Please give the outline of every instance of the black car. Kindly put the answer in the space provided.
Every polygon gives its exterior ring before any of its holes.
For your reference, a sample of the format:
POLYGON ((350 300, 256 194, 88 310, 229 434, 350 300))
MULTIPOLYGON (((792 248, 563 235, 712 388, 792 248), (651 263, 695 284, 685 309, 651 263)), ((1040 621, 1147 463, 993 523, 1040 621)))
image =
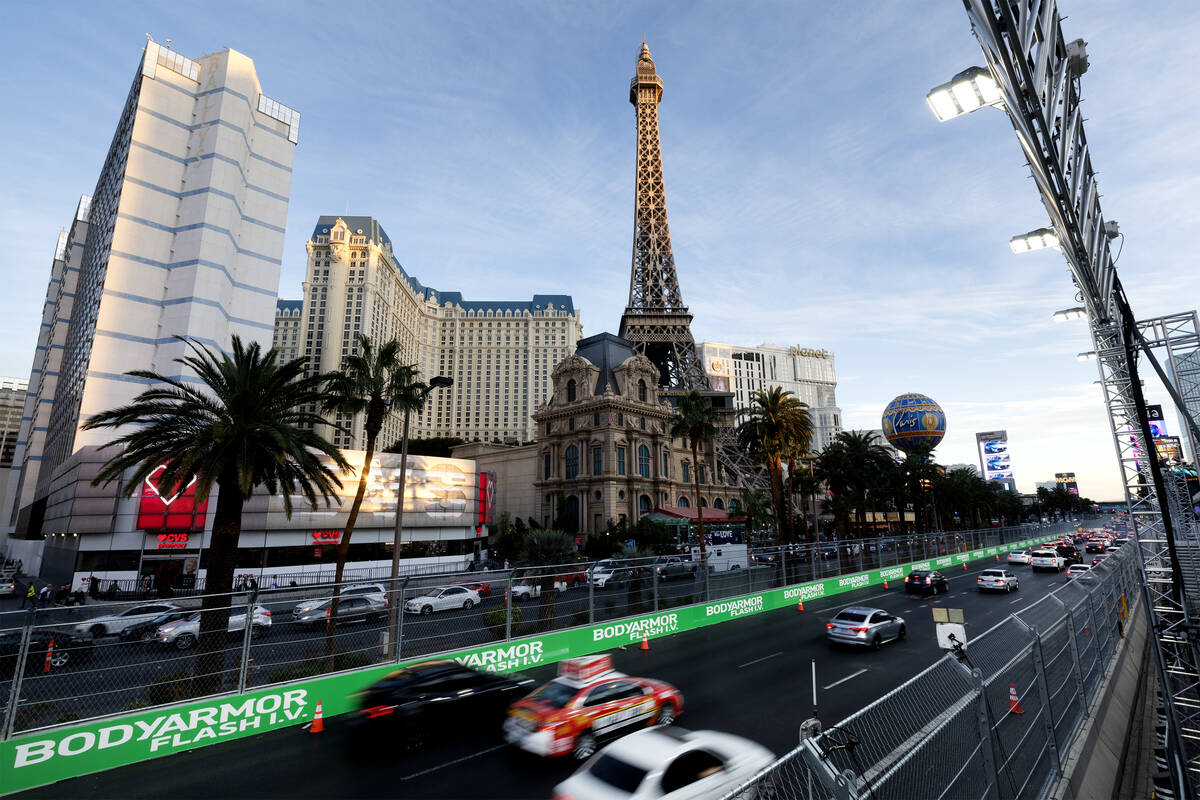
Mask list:
MULTIPOLYGON (((94 645, 91 638, 61 630, 33 630, 30 635, 29 649, 24 672, 26 676, 41 675, 44 669, 47 652, 50 651, 50 665, 52 671, 74 664, 86 661, 91 657, 94 645), (51 641, 54 647, 50 650, 51 641)), ((0 678, 9 678, 13 676, 21 641, 22 631, 7 631, 0 634, 0 678)))
POLYGON ((905 578, 905 593, 929 594, 946 593, 949 588, 948 581, 940 572, 922 570, 914 571, 905 578))
POLYGON ((436 660, 409 666, 390 673, 360 694, 358 709, 347 717, 351 743, 358 749, 376 744, 394 747, 397 741, 409 744, 421 744, 432 740, 475 732, 491 732, 499 730, 509 706, 533 689, 535 681, 516 674, 505 675, 471 669, 451 660, 436 660))
POLYGON ((196 609, 183 609, 162 614, 149 621, 130 625, 121 630, 119 636, 122 641, 136 641, 149 642, 154 640, 158 628, 171 622, 187 618, 194 613, 196 609))
POLYGON ((1093 539, 1087 542, 1085 546, 1085 551, 1088 553, 1103 553, 1106 546, 1105 541, 1093 539))
POLYGON ((1083 560, 1080 550, 1073 545, 1065 544, 1061 544, 1054 549, 1064 558, 1066 566, 1077 564, 1081 564, 1083 560))

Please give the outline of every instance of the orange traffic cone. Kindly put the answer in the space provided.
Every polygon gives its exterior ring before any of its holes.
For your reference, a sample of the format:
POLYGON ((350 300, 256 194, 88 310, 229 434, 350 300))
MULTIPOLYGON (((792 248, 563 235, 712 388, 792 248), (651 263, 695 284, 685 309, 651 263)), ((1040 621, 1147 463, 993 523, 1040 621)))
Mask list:
POLYGON ((1022 714, 1023 710, 1020 705, 1015 686, 1015 684, 1010 683, 1010 693, 1009 697, 1010 713, 1013 714, 1022 714))
POLYGON ((883 587, 886 591, 889 587, 888 586, 888 582, 885 578, 883 581, 883 587))
POLYGON ((1091 636, 1089 625, 1088 621, 1085 621, 1083 632, 1083 636, 1091 636))
POLYGON ((1001 561, 1000 560, 998 553, 995 557, 995 561, 997 562, 1001 561))
POLYGON ((649 650, 648 639, 648 635, 644 634, 640 649, 644 651, 649 650))
POLYGON ((967 571, 967 566, 966 562, 963 562, 963 571, 967 571))
POLYGON ((318 701, 313 720, 309 729, 309 733, 319 733, 323 731, 323 718, 321 701, 318 701))
POLYGON ((52 637, 48 642, 47 650, 44 661, 43 669, 43 673, 49 673, 51 670, 51 666, 54 642, 52 637))
POLYGON ((798 603, 797 608, 798 611, 803 612, 804 608, 802 600, 801 599, 798 603))

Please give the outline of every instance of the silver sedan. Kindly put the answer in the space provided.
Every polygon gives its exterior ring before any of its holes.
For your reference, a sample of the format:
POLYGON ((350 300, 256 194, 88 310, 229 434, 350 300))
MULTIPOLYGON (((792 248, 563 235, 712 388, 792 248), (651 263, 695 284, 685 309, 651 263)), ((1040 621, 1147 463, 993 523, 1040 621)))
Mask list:
POLYGON ((834 644, 839 643, 871 647, 877 649, 885 642, 904 639, 906 634, 905 620, 882 609, 865 607, 850 607, 842 610, 831 620, 827 623, 827 639, 834 644))

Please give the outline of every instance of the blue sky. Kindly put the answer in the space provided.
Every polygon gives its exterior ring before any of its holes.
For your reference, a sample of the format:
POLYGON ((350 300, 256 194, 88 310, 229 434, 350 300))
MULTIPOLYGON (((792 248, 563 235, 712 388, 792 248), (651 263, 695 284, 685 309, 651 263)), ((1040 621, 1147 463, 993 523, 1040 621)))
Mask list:
MULTIPOLYGON (((666 85, 660 118, 668 201, 677 265, 697 340, 823 347, 835 352, 846 426, 878 428, 881 409, 898 393, 924 391, 945 407, 950 432, 937 452, 941 463, 976 463, 974 432, 1007 428, 1019 489, 1073 470, 1084 494, 1100 499, 1120 496, 1117 468, 1094 365, 1074 358, 1090 346, 1084 323, 1054 324, 1049 315, 1074 303, 1068 271, 1057 253, 1010 254, 1008 238, 1047 222, 1006 117, 990 109, 940 125, 923 102, 926 91, 982 58, 960 3, 672 2, 655 3, 477 2, 432 3, 70 3, 9 5, 0 39, 9 110, 0 141, 8 155, 0 227, 7 243, 6 291, 0 298, 0 374, 27 377, 55 238, 96 178, 147 31, 189 57, 231 47, 254 58, 265 93, 302 112, 279 295, 299 298, 307 236, 317 215, 350 212, 380 218, 407 270, 428 285, 476 299, 524 299, 536 292, 573 294, 588 334, 616 330, 627 297, 632 233, 635 116, 626 95, 643 33, 666 85)), ((1086 39, 1092 66, 1082 82, 1087 131, 1106 213, 1128 235, 1118 267, 1139 318, 1191 309, 1200 301, 1200 271, 1193 266, 1200 184, 1200 105, 1191 54, 1200 35, 1200 8, 1189 2, 1126 3, 1061 0, 1066 35, 1086 39)), ((1147 377, 1152 403, 1168 399, 1147 377)))

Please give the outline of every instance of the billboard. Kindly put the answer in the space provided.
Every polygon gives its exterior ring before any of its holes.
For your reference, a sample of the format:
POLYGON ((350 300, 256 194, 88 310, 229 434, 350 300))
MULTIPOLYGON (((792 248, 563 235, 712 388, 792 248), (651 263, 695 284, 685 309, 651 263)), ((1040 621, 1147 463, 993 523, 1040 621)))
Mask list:
MULTIPOLYGON (((138 508, 137 529, 145 531, 200 531, 204 530, 208 499, 196 502, 196 476, 181 490, 176 486, 172 490, 160 485, 159 478, 167 466, 163 464, 154 469, 143 481, 138 508)), ((165 537, 160 537, 160 547, 177 542, 168 543, 165 537)), ((183 542, 188 541, 184 535, 183 542)))
POLYGON ((1061 473, 1055 473, 1055 479, 1056 485, 1061 486, 1070 494, 1074 496, 1078 496, 1079 492, 1075 473, 1071 472, 1063 472, 1061 473))
POLYGON ((1168 431, 1165 422, 1161 405, 1147 405, 1147 415, 1151 434, 1151 438, 1156 440, 1168 436, 1168 431))
POLYGON ((1156 453, 1160 462, 1165 462, 1172 461, 1181 462, 1184 460, 1180 436, 1176 437, 1165 436, 1154 439, 1156 453))
POLYGON ((997 431, 979 432, 976 436, 982 477, 989 481, 1013 481, 1013 472, 1006 429, 997 431))

